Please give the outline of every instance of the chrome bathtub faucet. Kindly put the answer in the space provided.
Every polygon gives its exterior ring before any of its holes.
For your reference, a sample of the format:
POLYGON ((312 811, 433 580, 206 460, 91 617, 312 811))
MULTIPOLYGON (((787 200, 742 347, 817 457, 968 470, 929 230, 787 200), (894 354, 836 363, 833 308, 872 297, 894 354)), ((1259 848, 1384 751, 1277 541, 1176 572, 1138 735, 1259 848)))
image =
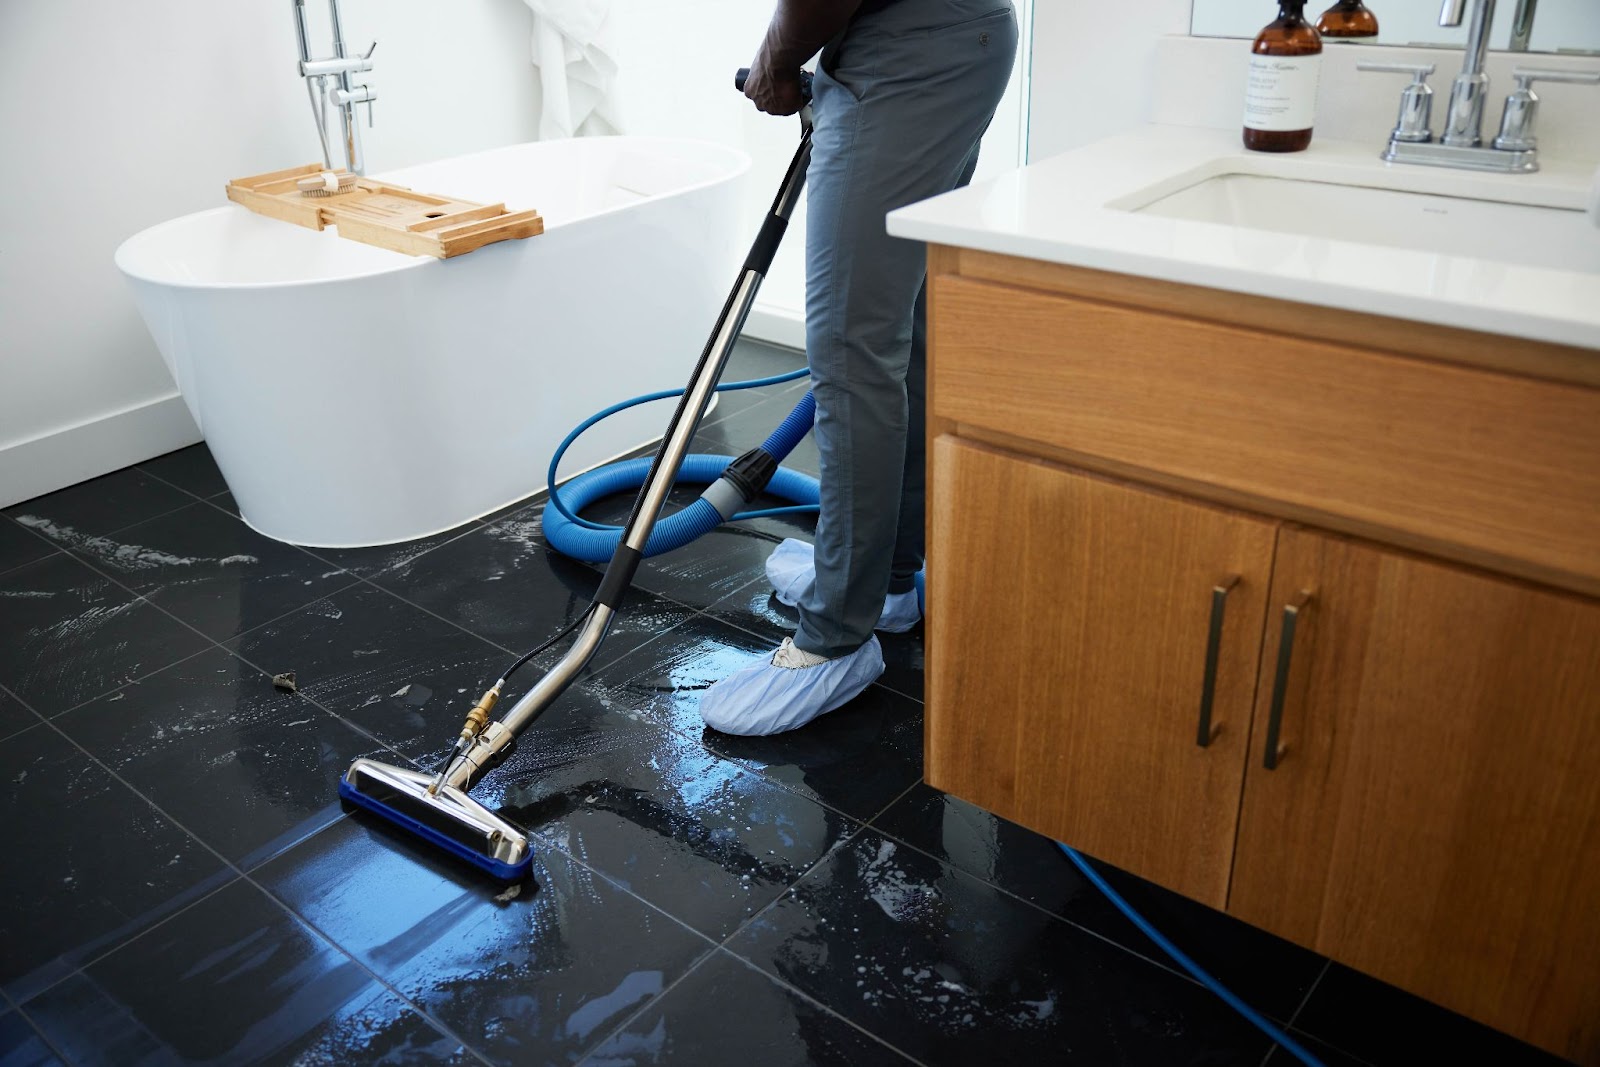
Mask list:
POLYGON ((306 23, 305 0, 294 0, 300 55, 299 72, 305 80, 322 149, 324 166, 333 171, 335 164, 329 141, 328 110, 336 110, 340 117, 344 169, 359 175, 364 174, 364 159, 355 108, 360 103, 367 103, 369 127, 372 123, 372 103, 377 97, 368 85, 354 85, 351 74, 372 70, 372 55, 376 47, 375 41, 363 55, 351 56, 346 53, 338 0, 329 0, 334 56, 323 59, 311 59, 306 23))
MULTIPOLYGON (((1535 129, 1538 99, 1531 87, 1536 80, 1600 85, 1600 74, 1515 67, 1516 88, 1505 99, 1499 134, 1485 145, 1482 127, 1489 82, 1484 66, 1496 0, 1475 0, 1461 68, 1452 84, 1443 130, 1436 141, 1430 126, 1432 89, 1425 83, 1435 66, 1358 62, 1358 70, 1410 74, 1414 80, 1403 91, 1399 118, 1382 156, 1386 161, 1505 173, 1529 173, 1539 170, 1535 129)), ((1536 0, 1519 0, 1513 27, 1524 51, 1531 27, 1536 0)), ((1448 27, 1461 26, 1469 0, 1444 0, 1438 24, 1448 27)))

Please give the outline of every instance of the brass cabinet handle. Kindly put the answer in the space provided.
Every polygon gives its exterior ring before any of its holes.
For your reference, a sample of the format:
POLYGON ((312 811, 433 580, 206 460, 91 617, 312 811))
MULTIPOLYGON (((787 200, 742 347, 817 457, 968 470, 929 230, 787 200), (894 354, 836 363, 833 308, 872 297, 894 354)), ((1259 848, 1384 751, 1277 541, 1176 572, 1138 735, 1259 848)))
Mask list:
POLYGON ((1234 574, 1213 587, 1208 640, 1204 673, 1200 712, 1196 741, 1199 747, 1208 747, 1219 731, 1212 724, 1214 692, 1227 595, 1240 579, 1234 574))
POLYGON ((1284 609, 1272 700, 1267 728, 1264 765, 1267 770, 1275 769, 1282 754, 1279 740, 1282 717, 1289 679, 1295 633, 1300 613, 1310 602, 1312 595, 1309 591, 1301 591, 1284 609))

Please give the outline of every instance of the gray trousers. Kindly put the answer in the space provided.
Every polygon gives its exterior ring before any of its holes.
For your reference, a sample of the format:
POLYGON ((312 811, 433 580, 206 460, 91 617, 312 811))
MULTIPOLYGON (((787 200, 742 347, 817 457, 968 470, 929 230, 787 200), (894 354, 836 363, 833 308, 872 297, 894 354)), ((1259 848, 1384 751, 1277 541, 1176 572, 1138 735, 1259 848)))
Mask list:
POLYGON ((816 581, 799 599, 798 648, 829 657, 853 652, 870 638, 888 592, 908 592, 923 561, 925 488, 925 317, 926 249, 921 243, 888 236, 884 222, 888 211, 964 186, 972 178, 981 138, 1008 83, 1019 36, 1011 0, 898 0, 861 16, 822 50, 814 83, 814 143, 807 181, 807 354, 817 406, 814 434, 820 453, 821 505, 815 543, 816 581))

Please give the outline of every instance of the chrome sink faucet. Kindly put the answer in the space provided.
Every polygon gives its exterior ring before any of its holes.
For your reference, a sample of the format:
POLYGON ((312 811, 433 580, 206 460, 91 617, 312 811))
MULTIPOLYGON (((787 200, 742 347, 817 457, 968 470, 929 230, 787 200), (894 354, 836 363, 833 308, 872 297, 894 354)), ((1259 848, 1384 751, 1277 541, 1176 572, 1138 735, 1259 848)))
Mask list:
MULTIPOLYGON (((1452 85, 1444 131, 1441 139, 1445 145, 1475 147, 1482 143, 1481 126, 1489 80, 1483 69, 1496 0, 1477 0, 1469 30, 1460 71, 1452 85)), ((1444 0, 1439 20, 1441 27, 1457 27, 1461 25, 1467 0, 1444 0)))
POLYGON ((322 148, 324 166, 333 171, 335 165, 329 141, 331 131, 326 117, 329 109, 336 110, 340 116, 341 146, 345 169, 354 174, 364 174, 365 164, 355 106, 360 103, 367 103, 369 127, 372 121, 372 103, 377 95, 366 85, 353 85, 352 73, 371 71, 375 41, 364 55, 348 55, 345 46, 338 0, 329 0, 334 56, 323 59, 312 59, 306 25, 305 0, 293 0, 297 27, 300 55, 299 72, 305 80, 322 148))
MULTIPOLYGON (((1359 70, 1410 74, 1414 80, 1403 92, 1399 120, 1382 155, 1387 161, 1508 173, 1528 173, 1538 170, 1537 144, 1534 129, 1538 100, 1531 87, 1536 80, 1600 84, 1600 74, 1515 67, 1516 88, 1506 98, 1499 134, 1490 145, 1484 145, 1483 120, 1490 79, 1483 70, 1497 0, 1475 0, 1460 71, 1452 83, 1443 132, 1435 141, 1429 123, 1432 89, 1425 83, 1435 66, 1358 62, 1359 70)), ((1519 0, 1513 33, 1525 51, 1537 0, 1519 0)), ((1439 24, 1446 27, 1461 26, 1469 0, 1443 0, 1439 24)))

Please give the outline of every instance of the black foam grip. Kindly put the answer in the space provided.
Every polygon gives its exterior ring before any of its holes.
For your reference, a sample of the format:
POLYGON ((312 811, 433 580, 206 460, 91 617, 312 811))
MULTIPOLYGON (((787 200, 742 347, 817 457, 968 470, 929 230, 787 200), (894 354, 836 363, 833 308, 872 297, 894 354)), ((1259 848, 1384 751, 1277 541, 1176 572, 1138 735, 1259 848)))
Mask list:
MULTIPOLYGON (((803 97, 807 102, 811 101, 813 93, 812 87, 813 75, 810 71, 801 70, 801 85, 803 97)), ((738 91, 743 92, 750 72, 750 68, 739 68, 736 72, 734 84, 738 91)))
POLYGON ((594 599, 596 603, 610 608, 614 611, 618 610, 643 556, 640 551, 619 544, 607 568, 598 591, 594 599))
POLYGON ((741 272, 753 270, 765 276, 769 269, 787 228, 788 220, 776 214, 769 214, 764 221, 747 257, 741 272))

